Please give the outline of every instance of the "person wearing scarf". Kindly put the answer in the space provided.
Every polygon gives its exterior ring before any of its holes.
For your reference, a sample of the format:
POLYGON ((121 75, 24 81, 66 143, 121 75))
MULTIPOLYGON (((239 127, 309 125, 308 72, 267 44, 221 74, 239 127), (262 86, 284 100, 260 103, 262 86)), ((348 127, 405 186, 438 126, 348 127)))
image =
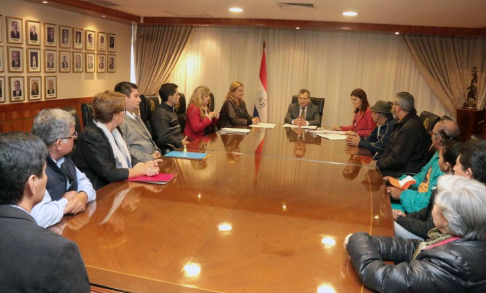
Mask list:
POLYGON ((84 173, 90 180, 96 190, 112 182, 124 180, 142 175, 153 176, 159 173, 158 163, 162 160, 149 161, 143 164, 130 155, 128 147, 118 126, 123 122, 125 110, 125 95, 112 91, 106 91, 96 95, 93 99, 93 120, 88 122, 78 138, 74 161, 79 170, 84 173))
POLYGON ((438 192, 432 214, 433 220, 436 227, 428 233, 429 239, 423 242, 419 240, 388 237, 371 236, 367 233, 361 232, 348 235, 344 241, 344 245, 359 277, 367 288, 379 292, 486 292, 486 267, 484 263, 486 250, 486 186, 478 181, 458 176, 444 175, 438 180, 438 192), (395 265, 387 265, 383 260, 393 261, 395 265))

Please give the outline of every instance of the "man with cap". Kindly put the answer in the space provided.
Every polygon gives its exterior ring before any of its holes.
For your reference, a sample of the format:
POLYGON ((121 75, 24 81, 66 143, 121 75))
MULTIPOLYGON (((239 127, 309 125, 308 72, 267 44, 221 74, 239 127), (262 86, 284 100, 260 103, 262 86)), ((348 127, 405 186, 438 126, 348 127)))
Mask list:
POLYGON ((379 100, 370 109, 372 112, 371 116, 374 122, 378 124, 378 127, 374 128, 374 129, 368 137, 362 138, 356 135, 348 135, 346 141, 347 145, 353 146, 357 146, 361 148, 366 148, 370 150, 372 154, 374 159, 378 159, 384 151, 386 144, 391 133, 393 129, 395 122, 391 113, 391 103, 379 100))

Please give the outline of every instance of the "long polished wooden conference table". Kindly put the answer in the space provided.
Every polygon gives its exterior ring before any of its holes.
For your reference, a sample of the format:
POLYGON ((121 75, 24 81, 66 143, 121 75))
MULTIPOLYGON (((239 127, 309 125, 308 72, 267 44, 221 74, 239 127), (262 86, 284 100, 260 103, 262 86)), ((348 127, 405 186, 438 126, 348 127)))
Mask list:
MULTIPOLYGON (((239 146, 238 157, 222 148, 222 139, 219 133, 201 143, 203 148, 187 148, 186 151, 205 152, 211 155, 205 161, 196 161, 166 158, 160 165, 161 172, 175 174, 175 178, 165 185, 124 182, 113 183, 98 191, 97 201, 89 205, 87 211, 77 216, 65 217, 61 223, 50 228, 78 244, 92 284, 129 292, 361 292, 366 291, 358 278, 342 244, 345 235, 358 231, 365 231, 374 235, 393 235, 393 224, 389 200, 385 193, 381 177, 371 164, 348 164, 344 158, 350 155, 313 155, 312 159, 304 159, 311 154, 308 147, 304 157, 296 157, 290 152, 292 141, 279 141, 275 149, 265 148, 257 154, 249 146, 257 140, 258 132, 252 132, 244 137, 239 146), (330 162, 316 158, 343 158, 342 162, 330 162)), ((321 145, 315 144, 324 153, 343 152, 344 143, 340 141, 321 141, 321 145)), ((266 129, 264 144, 270 145, 281 135, 282 129, 266 129)))

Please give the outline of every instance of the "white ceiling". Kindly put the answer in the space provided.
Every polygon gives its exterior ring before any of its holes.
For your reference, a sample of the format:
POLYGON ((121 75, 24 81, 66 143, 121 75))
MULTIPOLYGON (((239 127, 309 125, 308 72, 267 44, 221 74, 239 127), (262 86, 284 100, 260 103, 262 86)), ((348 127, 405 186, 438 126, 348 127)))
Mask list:
MULTIPOLYGON (((281 9, 275 0, 102 0, 120 5, 111 8, 139 16, 150 17, 176 17, 168 12, 170 11, 182 14, 186 17, 200 17, 227 18, 276 19, 321 21, 384 24, 447 27, 456 27, 479 28, 486 27, 486 0, 315 0, 311 1, 301 0, 283 0, 279 2, 314 3, 315 9, 281 9), (235 6, 245 9, 242 13, 232 13, 227 10, 235 6), (354 17, 346 17, 341 14, 345 11, 355 11, 359 15, 354 17)), ((86 0, 95 3, 100 0, 86 0)))

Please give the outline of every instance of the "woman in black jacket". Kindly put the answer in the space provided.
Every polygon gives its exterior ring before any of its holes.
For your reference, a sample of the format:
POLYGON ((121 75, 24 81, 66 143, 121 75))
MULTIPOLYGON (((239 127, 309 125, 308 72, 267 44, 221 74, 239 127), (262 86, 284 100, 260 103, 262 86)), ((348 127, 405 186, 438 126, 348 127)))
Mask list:
POLYGON ((244 88, 241 82, 236 81, 231 84, 226 100, 223 105, 220 112, 220 117, 218 121, 217 125, 219 129, 228 127, 239 126, 245 126, 253 124, 258 124, 259 120, 259 117, 253 117, 249 114, 247 110, 246 105, 243 99, 244 93, 244 88))
POLYGON ((484 263, 486 256, 486 197, 486 186, 479 182, 458 176, 444 175, 438 180, 438 190, 432 215, 436 229, 431 230, 428 235, 431 239, 426 242, 410 239, 371 236, 363 232, 348 235, 345 240, 344 245, 360 278, 367 288, 380 292, 424 292, 428 293, 437 292, 486 292, 486 267, 484 263), (393 261, 396 265, 386 265, 383 260, 393 261))

